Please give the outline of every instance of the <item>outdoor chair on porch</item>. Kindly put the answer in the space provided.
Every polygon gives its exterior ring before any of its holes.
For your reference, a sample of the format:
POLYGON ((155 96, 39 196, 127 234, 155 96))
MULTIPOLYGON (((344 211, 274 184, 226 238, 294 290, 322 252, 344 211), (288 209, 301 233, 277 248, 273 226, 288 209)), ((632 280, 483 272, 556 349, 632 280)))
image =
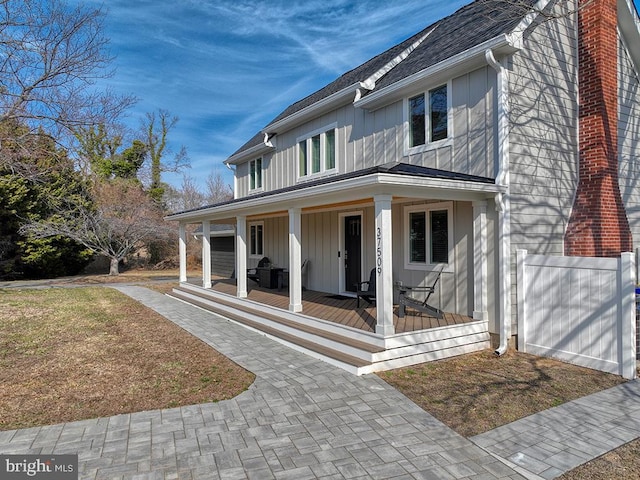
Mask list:
POLYGON ((270 263, 269 257, 264 257, 260 259, 256 267, 257 268, 251 268, 247 269, 247 278, 250 279, 259 284, 259 279, 260 277, 258 269, 267 267, 270 263))
MULTIPOLYGON (((289 271, 290 270, 286 269, 279 273, 278 282, 278 291, 281 291, 283 287, 289 287, 289 271)), ((305 259, 301 265, 301 272, 302 290, 305 291, 306 289, 306 275, 308 263, 308 259, 305 259)))
POLYGON ((438 308, 431 306, 428 302, 435 289, 440 278, 444 267, 443 267, 438 274, 431 286, 409 286, 398 284, 399 294, 399 305, 398 318, 404 318, 405 312, 407 306, 414 309, 427 314, 438 319, 443 318, 443 312, 438 308), (426 297, 423 301, 410 295, 416 293, 426 293, 426 297))
POLYGON ((367 281, 359 282, 357 285, 357 308, 360 308, 360 300, 361 298, 370 304, 374 302, 376 298, 376 270, 375 268, 371 270, 369 280, 367 281), (362 288, 366 285, 366 289, 362 288))

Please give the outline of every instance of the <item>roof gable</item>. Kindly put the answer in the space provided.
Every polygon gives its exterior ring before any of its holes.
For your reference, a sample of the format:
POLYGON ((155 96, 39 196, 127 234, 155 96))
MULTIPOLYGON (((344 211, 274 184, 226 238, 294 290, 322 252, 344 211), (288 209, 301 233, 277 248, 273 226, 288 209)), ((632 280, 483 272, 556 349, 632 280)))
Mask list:
MULTIPOLYGON (((520 0, 516 2, 506 2, 502 0, 477 0, 459 9, 451 15, 435 22, 409 38, 342 75, 332 82, 308 96, 292 104, 270 122, 269 125, 276 123, 343 90, 352 85, 363 82, 374 75, 404 52, 411 51, 392 68, 387 70, 376 82, 375 90, 382 89, 418 72, 502 34, 511 33, 529 12, 537 0, 520 0)), ((258 133, 230 156, 234 157, 261 144, 264 134, 258 133)))

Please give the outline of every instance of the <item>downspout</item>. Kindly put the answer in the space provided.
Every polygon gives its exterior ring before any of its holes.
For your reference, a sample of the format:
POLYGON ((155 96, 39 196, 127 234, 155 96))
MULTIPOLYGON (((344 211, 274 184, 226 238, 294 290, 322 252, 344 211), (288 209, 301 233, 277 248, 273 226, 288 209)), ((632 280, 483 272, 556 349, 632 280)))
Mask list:
POLYGON ((496 178, 497 185, 505 187, 505 191, 495 195, 496 209, 498 213, 498 251, 499 295, 498 310, 500 343, 495 353, 500 356, 506 353, 511 335, 511 307, 510 228, 509 172, 509 108, 508 71, 495 57, 492 50, 488 49, 485 53, 485 57, 489 65, 497 71, 498 108, 498 168, 496 178))

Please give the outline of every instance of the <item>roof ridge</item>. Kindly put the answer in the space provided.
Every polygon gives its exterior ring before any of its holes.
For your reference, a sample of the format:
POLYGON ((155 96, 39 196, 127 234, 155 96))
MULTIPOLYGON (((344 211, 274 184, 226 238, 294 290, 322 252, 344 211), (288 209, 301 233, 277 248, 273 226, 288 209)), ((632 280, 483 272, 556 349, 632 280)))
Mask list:
POLYGON ((438 27, 437 23, 434 27, 404 50, 398 55, 388 62, 381 68, 375 72, 363 81, 361 81, 362 87, 372 91, 375 87, 376 82, 406 58, 438 27))

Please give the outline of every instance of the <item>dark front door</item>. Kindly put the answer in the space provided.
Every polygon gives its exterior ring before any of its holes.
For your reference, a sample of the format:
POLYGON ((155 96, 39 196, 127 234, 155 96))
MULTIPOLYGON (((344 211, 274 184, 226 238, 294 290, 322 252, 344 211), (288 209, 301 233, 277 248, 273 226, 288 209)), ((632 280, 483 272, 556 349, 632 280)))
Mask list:
POLYGON ((350 216, 344 217, 344 245, 345 291, 357 292, 357 285, 361 280, 361 217, 359 216, 350 216))

